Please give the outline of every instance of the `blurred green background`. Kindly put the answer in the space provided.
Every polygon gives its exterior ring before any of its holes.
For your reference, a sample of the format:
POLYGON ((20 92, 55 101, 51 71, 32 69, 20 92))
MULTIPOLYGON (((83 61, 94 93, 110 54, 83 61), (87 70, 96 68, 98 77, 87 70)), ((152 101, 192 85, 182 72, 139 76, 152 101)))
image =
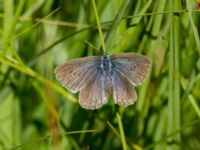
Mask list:
POLYGON ((96 1, 104 35, 111 37, 106 40, 107 52, 111 54, 122 52, 137 52, 148 56, 152 61, 151 71, 147 79, 142 85, 136 88, 138 95, 137 102, 133 105, 125 108, 114 105, 113 100, 99 110, 91 111, 82 109, 77 102, 79 94, 73 94, 63 88, 55 78, 53 71, 56 66, 70 59, 91 55, 98 55, 99 51, 95 50, 84 41, 88 41, 100 50, 101 44, 91 0, 9 0, 0 0, 0 150, 14 149, 31 150, 45 150, 49 149, 58 150, 67 149, 85 150, 95 149, 112 150, 129 149, 141 150, 145 149, 194 150, 200 149, 200 56, 200 40, 199 36, 200 26, 200 13, 198 9, 199 0, 134 0, 106 0, 96 1))

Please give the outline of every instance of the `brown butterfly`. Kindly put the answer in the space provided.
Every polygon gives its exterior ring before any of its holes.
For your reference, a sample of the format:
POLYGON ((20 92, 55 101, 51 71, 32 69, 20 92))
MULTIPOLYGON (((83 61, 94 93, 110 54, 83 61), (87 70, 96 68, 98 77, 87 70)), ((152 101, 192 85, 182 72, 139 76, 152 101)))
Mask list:
POLYGON ((128 106, 132 104, 136 101, 137 97, 136 90, 135 92, 134 86, 139 85, 146 77, 149 71, 150 65, 150 60, 145 56, 140 54, 134 53, 123 53, 115 55, 110 56, 105 53, 100 57, 96 56, 92 56, 80 58, 72 60, 60 65, 58 65, 54 71, 57 79, 61 82, 64 87, 75 93, 80 91, 79 98, 79 102, 82 107, 86 109, 97 109, 101 107, 108 102, 108 97, 113 95, 114 102, 119 105, 124 106, 128 106))

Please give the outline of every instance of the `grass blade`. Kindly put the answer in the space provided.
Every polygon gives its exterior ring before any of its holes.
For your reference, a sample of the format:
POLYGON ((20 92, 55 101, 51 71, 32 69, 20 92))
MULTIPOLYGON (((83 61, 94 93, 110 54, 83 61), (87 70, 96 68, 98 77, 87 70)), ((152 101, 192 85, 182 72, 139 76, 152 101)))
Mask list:
POLYGON ((119 128, 121 140, 123 148, 123 150, 127 150, 127 146, 125 137, 122 123, 120 115, 118 113, 116 114, 119 128))
POLYGON ((192 1, 190 0, 186 0, 186 7, 187 5, 189 19, 192 27, 192 29, 194 36, 197 47, 197 49, 199 53, 200 56, 200 41, 199 34, 197 28, 194 23, 192 15, 192 1))
MULTIPOLYGON (((176 7, 176 9, 180 7, 178 1, 173 1, 171 0, 170 2, 171 16, 171 20, 170 39, 169 60, 169 88, 168 107, 168 112, 169 116, 168 121, 168 134, 180 129, 180 72, 179 65, 180 53, 179 51, 180 47, 179 41, 180 43, 180 28, 179 17, 174 15, 173 11, 176 7)), ((175 144, 172 144, 168 145, 168 149, 174 149, 172 150, 180 149, 180 145, 178 144, 180 141, 180 134, 177 134, 177 135, 168 139, 171 144, 171 142, 175 144)))
POLYGON ((200 118, 200 109, 198 105, 197 104, 197 103, 192 95, 191 94, 188 96, 191 103, 193 107, 199 118, 200 118))
POLYGON ((109 33, 107 34, 105 39, 106 43, 106 48, 109 49, 111 45, 113 37, 115 36, 115 31, 116 33, 117 28, 119 25, 121 21, 128 6, 130 5, 131 1, 129 0, 124 0, 124 1, 113 22, 110 29, 111 29, 109 33))
POLYGON ((35 72, 29 68, 22 66, 17 65, 19 64, 15 64, 9 61, 5 60, 1 58, 0 59, 0 63, 7 65, 10 67, 11 67, 30 76, 31 77, 32 77, 43 83, 62 94, 64 96, 68 99, 72 101, 73 102, 77 102, 77 99, 73 96, 67 92, 61 87, 46 79, 39 75, 35 72))
POLYGON ((102 31, 102 29, 99 17, 97 9, 95 2, 95 0, 92 0, 92 3, 95 15, 97 24, 100 37, 103 51, 104 53, 106 50, 106 45, 105 47, 104 37, 102 31))
MULTIPOLYGON (((18 20, 22 11, 23 5, 24 7, 25 0, 20 0, 16 11, 15 14, 14 18, 13 19, 10 27, 8 31, 5 36, 5 39, 4 40, 6 41, 11 37, 14 35, 15 30, 17 23, 18 20)), ((2 57, 6 57, 5 56, 7 52, 8 45, 4 45, 3 48, 2 53, 2 57)), ((10 1, 7 3, 11 3, 10 1)), ((7 26, 6 24, 5 26, 7 26)))

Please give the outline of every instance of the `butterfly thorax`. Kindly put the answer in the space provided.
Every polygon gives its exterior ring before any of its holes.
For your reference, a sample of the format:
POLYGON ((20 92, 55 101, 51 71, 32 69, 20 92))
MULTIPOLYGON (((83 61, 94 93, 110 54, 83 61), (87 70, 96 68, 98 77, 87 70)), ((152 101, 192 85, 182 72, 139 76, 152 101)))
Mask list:
POLYGON ((110 57, 106 54, 105 53, 101 56, 100 65, 100 69, 104 76, 109 76, 111 74, 112 70, 112 65, 110 59, 110 57))

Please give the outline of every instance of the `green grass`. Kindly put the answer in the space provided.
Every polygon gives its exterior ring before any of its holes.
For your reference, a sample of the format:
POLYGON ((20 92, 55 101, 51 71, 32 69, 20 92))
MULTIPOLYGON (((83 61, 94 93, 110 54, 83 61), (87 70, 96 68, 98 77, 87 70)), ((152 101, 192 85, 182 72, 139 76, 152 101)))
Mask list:
POLYGON ((197 9, 195 0, 177 1, 159 0, 155 1, 151 0, 134 1, 128 0, 94 1, 62 1, 38 0, 32 1, 18 0, 0 1, 0 83, 0 150, 15 149, 37 149, 41 150, 54 149, 108 149, 141 150, 153 149, 157 150, 164 149, 195 149, 200 149, 199 139, 200 111, 200 43, 199 37, 200 13, 197 9), (63 88, 54 76, 53 69, 59 64, 71 59, 91 55, 98 55, 99 51, 95 50, 94 47, 104 50, 110 54, 122 52, 139 52, 151 58, 151 70, 143 85, 136 87, 138 98, 134 105, 124 108, 114 105, 113 100, 99 110, 91 111, 82 109, 77 102, 79 96, 63 88))

